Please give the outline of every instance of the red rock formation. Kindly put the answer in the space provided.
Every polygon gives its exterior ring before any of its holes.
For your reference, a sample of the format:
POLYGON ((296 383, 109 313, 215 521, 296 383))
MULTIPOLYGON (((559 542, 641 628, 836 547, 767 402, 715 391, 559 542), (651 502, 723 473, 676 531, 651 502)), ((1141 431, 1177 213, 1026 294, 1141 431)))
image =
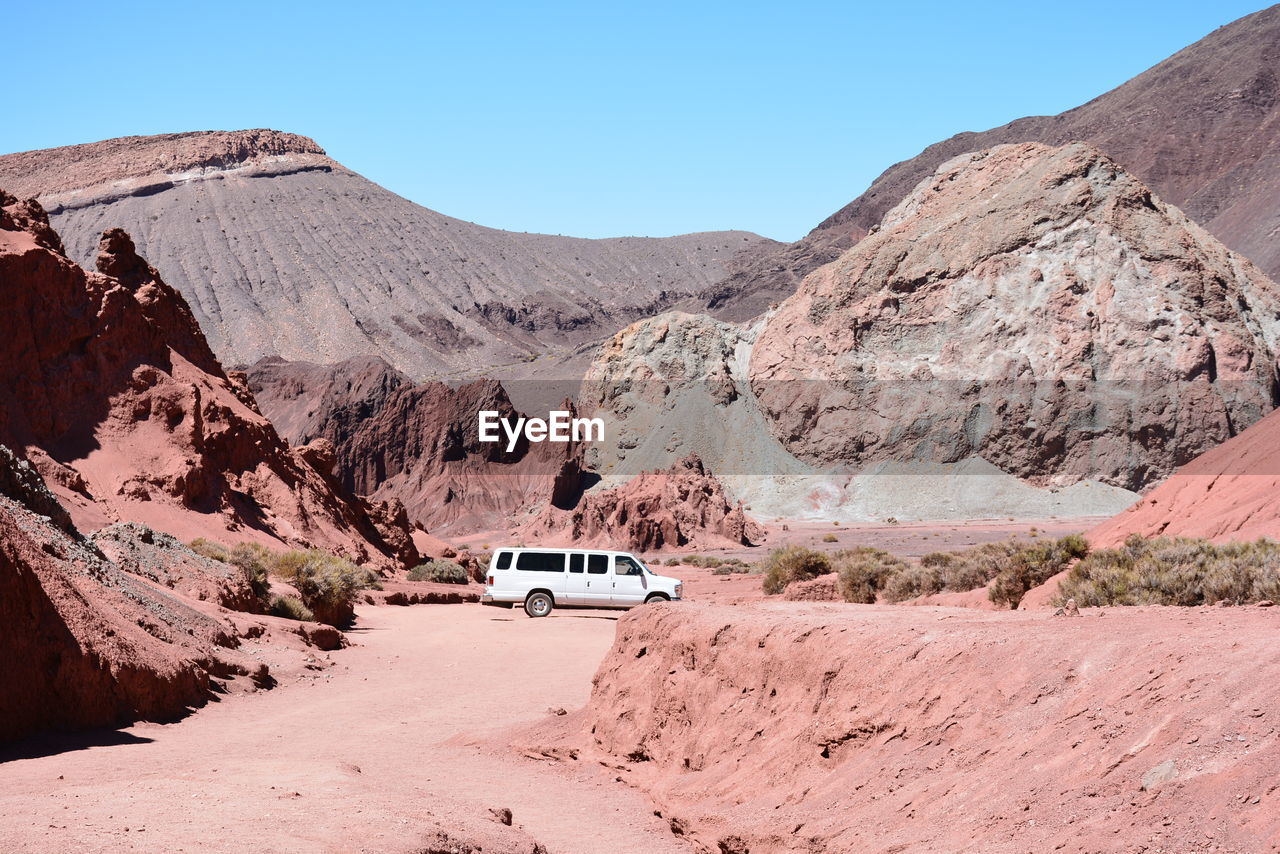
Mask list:
MULTIPOLYGON (((581 448, 574 443, 530 443, 522 437, 510 452, 505 439, 496 443, 479 442, 477 417, 480 410, 493 410, 505 418, 518 415, 500 382, 484 379, 453 388, 441 382, 413 384, 379 359, 360 358, 329 366, 266 360, 250 370, 250 386, 273 422, 286 425, 293 442, 331 442, 335 460, 334 471, 345 487, 373 499, 403 502, 410 518, 436 533, 509 527, 543 504, 570 506, 579 492, 581 448)), ((573 411, 567 401, 561 407, 573 411)))
POLYGON ((1280 335, 1280 288, 1096 150, 1079 143, 1055 149, 1029 142, 962 156, 943 165, 885 217, 881 229, 807 279, 767 322, 751 353, 751 383, 774 435, 801 459, 826 464, 862 464, 883 460, 950 463, 973 455, 1037 483, 1066 484, 1090 477, 1136 491, 1266 415, 1275 406, 1280 335))
POLYGON ((585 494, 574 508, 568 510, 550 506, 521 530, 521 535, 538 541, 647 552, 678 548, 709 548, 758 544, 763 538, 764 530, 746 515, 741 504, 730 504, 719 481, 705 469, 697 456, 691 455, 673 464, 670 469, 644 472, 619 487, 585 494))
POLYGON ((614 646, 597 673, 578 737, 553 747, 582 750, 583 760, 625 765, 627 783, 645 790, 699 852, 983 852, 987 854, 1062 851, 1266 851, 1280 835, 1280 813, 1271 802, 1280 747, 1270 718, 1280 699, 1280 659, 1274 654, 1276 621, 1268 609, 1107 609, 1107 617, 1055 618, 1039 613, 795 603, 721 606, 686 601, 681 607, 636 609, 619 620, 614 646))
POLYGON ((128 236, 114 229, 103 235, 97 273, 87 273, 58 252, 38 204, 6 198, 0 223, 0 301, 7 307, 0 320, 0 442, 23 450, 49 480, 80 526, 91 529, 122 519, 141 522, 188 540, 200 536, 232 542, 246 540, 320 546, 369 565, 388 567, 416 559, 404 520, 392 510, 374 511, 342 489, 302 450, 290 449, 259 411, 242 379, 227 376, 210 350, 185 302, 137 255, 128 236))
POLYGON ((1280 540, 1280 412, 1274 412, 1239 435, 1197 457, 1149 493, 1142 501, 1088 532, 1087 536, 1095 547, 1117 546, 1131 533, 1149 536, 1201 537, 1217 541, 1243 541, 1266 537, 1280 540))

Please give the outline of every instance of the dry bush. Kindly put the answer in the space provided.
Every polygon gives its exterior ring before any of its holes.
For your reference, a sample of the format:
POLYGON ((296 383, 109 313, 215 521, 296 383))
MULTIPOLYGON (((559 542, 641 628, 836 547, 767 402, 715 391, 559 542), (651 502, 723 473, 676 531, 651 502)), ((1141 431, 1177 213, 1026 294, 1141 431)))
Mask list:
POLYGON ((1027 591, 1046 582, 1050 578, 1066 569, 1074 561, 1084 558, 1089 552, 1088 542, 1080 534, 1071 534, 1056 540, 1023 547, 1010 556, 1007 564, 996 577, 992 583, 989 595, 992 602, 1012 609, 1016 608, 1027 591))
POLYGON ((763 580, 763 589, 766 594, 773 595, 783 592, 788 585, 794 582, 806 580, 832 571, 830 561, 826 555, 803 546, 792 544, 775 550, 760 564, 765 576, 763 580))
POLYGON ((281 595, 274 595, 270 600, 267 611, 274 616, 301 621, 315 621, 315 614, 303 604, 297 597, 281 595))
POLYGON ((822 538, 823 543, 834 543, 838 542, 838 538, 835 534, 827 533, 822 538))
POLYGON ((867 546, 833 552, 830 557, 832 569, 839 574, 838 588, 845 601, 859 603, 872 604, 876 602, 879 593, 893 577, 912 568, 905 561, 883 550, 867 546))
POLYGON ((263 546, 255 543, 241 543, 230 549, 201 537, 189 543, 189 547, 197 554, 235 566, 239 569, 250 586, 255 597, 265 607, 268 603, 270 587, 269 572, 271 552, 263 546))
POLYGON ((354 603, 360 590, 379 586, 377 578, 373 573, 354 564, 347 560, 319 550, 312 549, 291 551, 273 555, 272 572, 291 583, 298 591, 304 605, 314 612, 316 620, 338 627, 346 625, 354 615, 354 603))
POLYGON ((409 581, 461 584, 468 584, 469 578, 467 570, 459 564, 453 561, 445 559, 431 559, 415 567, 409 571, 407 576, 409 581))
POLYGON ((1236 605, 1280 598, 1280 545, 1270 540, 1216 545, 1205 540, 1184 538, 1157 538, 1148 540, 1136 534, 1130 536, 1120 548, 1095 551, 1075 566, 1059 587, 1058 600, 1074 598, 1079 606, 1162 604, 1186 606, 1205 605, 1225 601, 1236 605))

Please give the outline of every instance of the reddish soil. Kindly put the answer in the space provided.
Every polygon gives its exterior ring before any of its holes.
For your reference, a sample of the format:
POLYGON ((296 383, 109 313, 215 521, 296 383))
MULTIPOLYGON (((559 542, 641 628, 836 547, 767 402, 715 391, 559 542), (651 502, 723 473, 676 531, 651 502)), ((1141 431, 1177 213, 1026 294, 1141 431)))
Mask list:
POLYGON ((549 709, 579 709, 588 699, 592 675, 613 639, 616 614, 609 612, 559 612, 548 619, 530 620, 521 613, 473 606, 423 606, 410 608, 362 608, 350 649, 322 656, 335 662, 331 669, 284 676, 277 690, 228 698, 175 725, 145 724, 74 740, 23 742, 9 749, 0 765, 0 851, 156 851, 243 852, 247 844, 263 852, 468 852, 481 843, 485 854, 532 853, 532 837, 556 854, 612 852, 688 852, 640 792, 615 782, 617 770, 524 746, 513 752, 503 728, 558 718, 549 709), (511 808, 516 833, 491 820, 489 809, 511 808), (436 844, 442 830, 455 842, 436 844))
POLYGON ((1271 651, 1280 616, 1276 608, 1114 609, 1072 617, 953 609, 778 603, 733 607, 687 603, 634 610, 619 622, 617 640, 596 678, 592 698, 577 733, 559 729, 560 747, 622 764, 626 780, 655 796, 661 810, 704 850, 734 853, 875 851, 1280 852, 1280 788, 1273 773, 1280 756, 1280 663, 1271 651))
POLYGON ((1280 537, 1280 413, 1273 413, 1245 431, 1184 466, 1135 505, 1089 531, 1088 536, 1095 546, 1115 546, 1130 534, 1199 537, 1220 541, 1280 537))

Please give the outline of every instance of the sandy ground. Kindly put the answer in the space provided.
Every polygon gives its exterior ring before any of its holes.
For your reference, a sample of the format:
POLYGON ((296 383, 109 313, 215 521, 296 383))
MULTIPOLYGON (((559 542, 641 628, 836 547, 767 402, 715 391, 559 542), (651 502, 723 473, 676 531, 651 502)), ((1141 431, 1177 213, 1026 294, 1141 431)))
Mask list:
POLYGON ((510 807, 517 825, 555 854, 689 851, 641 794, 614 781, 615 772, 594 763, 541 761, 514 753, 504 732, 552 717, 551 708, 578 709, 587 702, 593 675, 614 637, 617 612, 561 611, 547 619, 531 620, 519 612, 470 605, 361 608, 353 648, 333 654, 334 667, 263 693, 229 697, 174 725, 145 724, 72 738, 24 742, 0 754, 0 850, 2 852, 228 851, 309 852, 409 851, 428 830, 459 815, 487 820, 489 808, 510 807))

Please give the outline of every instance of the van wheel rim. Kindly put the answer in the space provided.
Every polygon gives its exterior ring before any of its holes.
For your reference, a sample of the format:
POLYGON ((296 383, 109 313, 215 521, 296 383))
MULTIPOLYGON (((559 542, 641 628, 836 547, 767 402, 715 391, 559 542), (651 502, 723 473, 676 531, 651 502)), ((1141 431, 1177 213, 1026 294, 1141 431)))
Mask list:
POLYGON ((537 614, 541 616, 550 612, 549 602, 544 597, 539 597, 531 603, 531 609, 537 614))

